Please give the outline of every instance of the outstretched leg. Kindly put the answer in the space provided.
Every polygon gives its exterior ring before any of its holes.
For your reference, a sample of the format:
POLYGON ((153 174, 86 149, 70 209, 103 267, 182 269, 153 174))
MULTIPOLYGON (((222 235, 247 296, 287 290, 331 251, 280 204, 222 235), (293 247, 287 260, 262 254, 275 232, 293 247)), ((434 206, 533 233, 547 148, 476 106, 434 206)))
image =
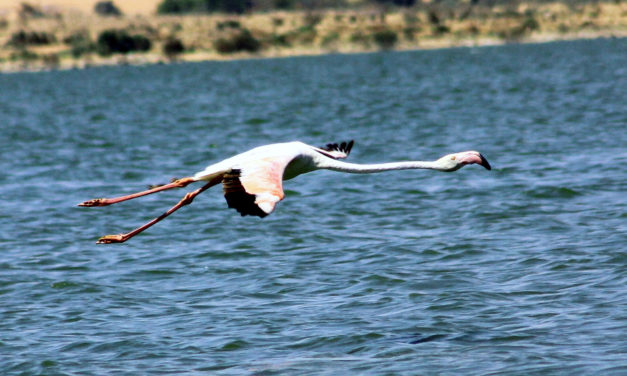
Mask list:
POLYGON ((105 206, 124 201, 147 195, 158 192, 170 189, 184 187, 196 181, 193 177, 187 177, 185 178, 177 179, 171 183, 160 186, 147 190, 124 196, 113 198, 101 198, 89 200, 78 204, 78 206, 90 207, 97 206, 105 206))
POLYGON ((183 199, 163 214, 142 226, 130 232, 124 234, 108 235, 102 237, 96 242, 99 244, 122 243, 162 220, 183 206, 190 204, 196 196, 212 186, 217 184, 220 180, 218 179, 214 179, 202 187, 192 192, 186 194, 183 199))

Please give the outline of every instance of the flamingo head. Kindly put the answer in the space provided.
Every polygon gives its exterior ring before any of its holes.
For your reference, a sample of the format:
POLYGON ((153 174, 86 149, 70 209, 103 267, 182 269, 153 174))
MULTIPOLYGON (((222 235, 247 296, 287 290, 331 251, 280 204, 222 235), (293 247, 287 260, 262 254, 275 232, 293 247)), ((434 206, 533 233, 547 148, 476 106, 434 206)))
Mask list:
POLYGON ((466 151, 447 155, 437 160, 436 162, 443 171, 455 171, 461 168, 466 165, 471 164, 478 164, 482 166, 488 170, 491 170, 491 166, 487 160, 483 155, 476 151, 466 151))

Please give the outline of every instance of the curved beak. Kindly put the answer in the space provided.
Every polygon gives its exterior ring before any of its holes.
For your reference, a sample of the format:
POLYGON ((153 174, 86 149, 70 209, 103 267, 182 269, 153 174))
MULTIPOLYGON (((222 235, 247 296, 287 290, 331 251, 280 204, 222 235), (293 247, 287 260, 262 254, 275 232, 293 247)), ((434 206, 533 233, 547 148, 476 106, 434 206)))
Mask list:
POLYGON ((491 166, 490 164, 485 157, 481 154, 479 154, 481 160, 480 165, 487 169, 487 170, 491 170, 491 166))

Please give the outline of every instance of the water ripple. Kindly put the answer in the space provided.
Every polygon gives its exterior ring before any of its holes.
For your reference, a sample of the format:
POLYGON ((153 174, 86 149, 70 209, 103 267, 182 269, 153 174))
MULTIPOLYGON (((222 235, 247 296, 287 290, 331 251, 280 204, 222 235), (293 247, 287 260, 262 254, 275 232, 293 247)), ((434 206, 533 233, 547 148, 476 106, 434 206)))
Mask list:
POLYGON ((365 374, 618 374, 624 371, 627 239, 624 162, 625 125, 624 39, 345 56, 111 68, 3 76, 0 93, 3 157, 0 161, 0 297, 0 345, 2 374, 365 374), (91 210, 74 206, 91 197, 125 194, 189 174, 218 159, 264 143, 297 139, 317 145, 356 138, 352 162, 436 158, 451 151, 478 149, 495 165, 491 173, 471 166, 452 174, 412 171, 362 176, 320 171, 285 183, 287 197, 267 219, 243 218, 227 208, 219 188, 205 193, 191 205, 122 246, 95 246, 97 236, 136 228, 180 200, 185 189, 91 210))

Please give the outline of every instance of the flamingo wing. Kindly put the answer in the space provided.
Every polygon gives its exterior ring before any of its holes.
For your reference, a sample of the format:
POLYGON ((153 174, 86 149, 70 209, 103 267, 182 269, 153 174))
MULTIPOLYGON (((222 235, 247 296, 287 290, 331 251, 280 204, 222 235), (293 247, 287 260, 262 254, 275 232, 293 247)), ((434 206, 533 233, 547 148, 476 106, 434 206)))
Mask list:
POLYGON ((274 209, 276 204, 285 197, 282 186, 283 176, 284 171, 287 165, 293 158, 293 156, 285 156, 281 157, 273 156, 274 157, 260 158, 246 163, 246 161, 224 173, 222 182, 224 193, 227 203, 230 208, 234 208, 243 216, 250 215, 264 217, 271 213, 274 209))
POLYGON ((342 159, 347 158, 354 144, 354 140, 348 142, 343 142, 339 144, 335 143, 330 143, 323 147, 318 149, 318 151, 325 155, 334 159, 342 159))

